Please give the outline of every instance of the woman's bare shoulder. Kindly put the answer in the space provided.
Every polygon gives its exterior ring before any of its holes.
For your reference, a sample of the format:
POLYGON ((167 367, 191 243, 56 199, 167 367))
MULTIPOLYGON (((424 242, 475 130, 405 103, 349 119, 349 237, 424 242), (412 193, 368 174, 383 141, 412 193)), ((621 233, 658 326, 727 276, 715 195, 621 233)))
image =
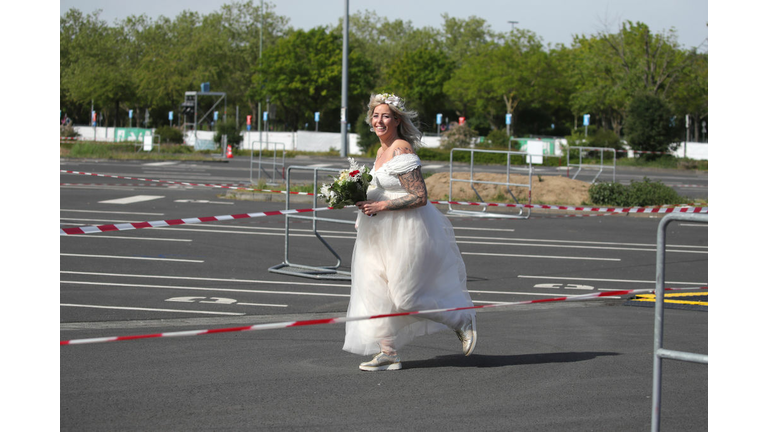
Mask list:
POLYGON ((393 157, 402 154, 413 154, 415 153, 411 144, 406 141, 407 140, 399 139, 393 143, 393 157))

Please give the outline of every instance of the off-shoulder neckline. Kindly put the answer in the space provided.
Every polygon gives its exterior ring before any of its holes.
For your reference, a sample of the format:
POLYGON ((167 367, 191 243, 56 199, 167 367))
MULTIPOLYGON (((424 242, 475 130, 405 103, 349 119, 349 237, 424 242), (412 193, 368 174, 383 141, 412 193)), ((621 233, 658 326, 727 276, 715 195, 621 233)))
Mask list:
POLYGON ((403 156, 412 156, 418 158, 418 156, 414 153, 402 153, 392 157, 391 159, 386 162, 384 162, 377 170, 375 166, 375 160, 374 163, 374 167, 373 171, 376 172, 382 169, 396 158, 403 156))

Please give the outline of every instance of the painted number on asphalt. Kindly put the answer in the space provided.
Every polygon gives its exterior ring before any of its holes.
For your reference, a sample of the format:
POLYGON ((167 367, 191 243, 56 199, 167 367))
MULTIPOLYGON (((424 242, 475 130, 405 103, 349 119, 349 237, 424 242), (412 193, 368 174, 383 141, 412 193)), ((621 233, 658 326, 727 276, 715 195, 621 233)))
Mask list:
POLYGON ((209 298, 205 297, 176 297, 167 299, 164 301, 179 302, 186 302, 195 303, 193 302, 212 304, 233 304, 237 302, 237 300, 228 298, 223 298, 213 297, 209 298))

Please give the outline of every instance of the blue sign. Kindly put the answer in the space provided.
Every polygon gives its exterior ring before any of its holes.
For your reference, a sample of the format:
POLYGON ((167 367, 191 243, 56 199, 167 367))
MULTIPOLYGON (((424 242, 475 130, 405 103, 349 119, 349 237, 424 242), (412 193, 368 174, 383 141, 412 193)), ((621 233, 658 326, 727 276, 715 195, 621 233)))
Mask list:
POLYGON ((506 116, 506 125, 511 125, 512 123, 512 115, 511 113, 507 113, 506 116))
POLYGON ((129 110, 129 118, 131 118, 132 120, 133 114, 133 110, 129 110))
POLYGON ((583 118, 583 122, 584 126, 588 126, 590 124, 589 122, 590 118, 590 114, 585 114, 583 118))
POLYGON ((438 113, 436 119, 437 126, 442 124, 442 116, 444 116, 440 113, 438 113))
POLYGON ((266 111, 264 112, 263 113, 263 121, 266 122, 268 121, 268 112, 266 111))
POLYGON ((214 114, 214 121, 217 121, 218 119, 218 111, 215 111, 214 114))
POLYGON ((169 111, 169 120, 173 120, 173 111, 169 111))
POLYGON ((320 114, 319 112, 315 112, 314 115, 314 120, 315 122, 319 122, 320 118, 320 114))

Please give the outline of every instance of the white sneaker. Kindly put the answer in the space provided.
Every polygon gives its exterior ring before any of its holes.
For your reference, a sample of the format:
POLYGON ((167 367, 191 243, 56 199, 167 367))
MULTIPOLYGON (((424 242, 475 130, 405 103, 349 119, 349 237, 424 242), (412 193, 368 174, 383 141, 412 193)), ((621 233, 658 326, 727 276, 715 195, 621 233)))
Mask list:
POLYGON ((476 319, 474 315, 473 315, 470 321, 465 324, 460 328, 455 331, 459 339, 462 343, 463 351, 466 357, 467 356, 471 355, 475 348, 477 339, 476 324, 476 319))
POLYGON ((395 355, 391 356, 381 352, 379 354, 375 355, 371 361, 362 363, 359 365, 359 369, 365 371, 399 370, 402 366, 399 356, 395 355))

